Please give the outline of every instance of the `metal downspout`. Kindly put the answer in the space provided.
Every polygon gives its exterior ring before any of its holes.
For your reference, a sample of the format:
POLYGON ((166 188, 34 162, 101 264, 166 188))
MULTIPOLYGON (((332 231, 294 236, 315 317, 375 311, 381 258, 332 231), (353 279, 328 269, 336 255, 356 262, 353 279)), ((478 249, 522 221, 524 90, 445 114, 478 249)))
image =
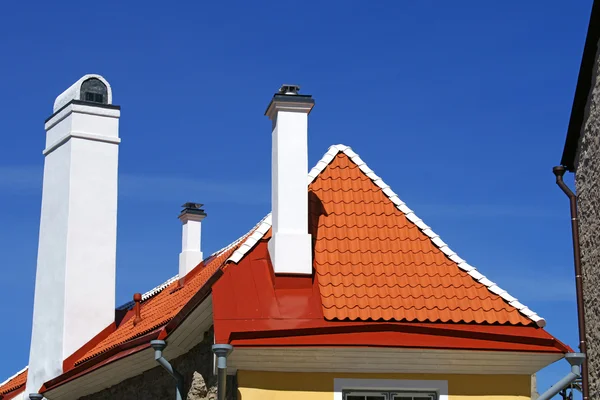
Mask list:
MULTIPOLYGON (((581 261, 577 208, 577 201, 576 196, 564 182, 563 177, 567 169, 562 166, 555 166, 552 171, 556 177, 556 183, 568 197, 570 202, 570 209, 572 232, 573 249, 575 276, 577 304, 579 339, 579 346, 580 352, 587 355, 585 316, 582 278, 581 261)), ((582 376, 582 382, 583 400, 589 400, 588 371, 587 356, 583 361, 581 374, 582 376)))
POLYGON ((571 372, 564 377, 556 383, 545 392, 539 396, 537 400, 547 400, 551 398, 557 394, 581 376, 582 372, 581 366, 585 363, 585 355, 582 353, 569 353, 565 355, 565 359, 568 361, 571 366, 571 372))
POLYGON ((218 379, 217 394, 217 400, 225 400, 226 398, 227 369, 227 357, 234 348, 230 345, 226 344, 216 344, 212 346, 212 349, 215 354, 217 358, 217 375, 218 379))
POLYGON ((183 390, 184 392, 183 383, 183 376, 176 371, 168 361, 162 356, 162 352, 167 345, 164 340, 152 340, 150 343, 155 351, 155 360, 175 379, 176 383, 176 400, 183 400, 183 390))

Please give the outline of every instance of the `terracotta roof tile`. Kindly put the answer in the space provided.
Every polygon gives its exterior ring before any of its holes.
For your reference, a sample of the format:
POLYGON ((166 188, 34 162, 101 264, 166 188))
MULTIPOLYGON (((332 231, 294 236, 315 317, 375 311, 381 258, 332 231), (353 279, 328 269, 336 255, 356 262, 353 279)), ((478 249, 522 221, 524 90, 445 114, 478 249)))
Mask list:
POLYGON ((463 270, 434 244, 389 198, 345 153, 340 151, 308 187, 314 195, 312 202, 321 202, 319 215, 313 216, 318 225, 313 231, 316 235, 314 262, 322 297, 323 311, 326 319, 349 320, 376 320, 520 324, 527 325, 533 322, 463 270))
POLYGON ((0 384, 0 395, 4 395, 8 393, 13 392, 20 389, 24 390, 25 385, 27 380, 27 368, 23 369, 16 374, 0 384))

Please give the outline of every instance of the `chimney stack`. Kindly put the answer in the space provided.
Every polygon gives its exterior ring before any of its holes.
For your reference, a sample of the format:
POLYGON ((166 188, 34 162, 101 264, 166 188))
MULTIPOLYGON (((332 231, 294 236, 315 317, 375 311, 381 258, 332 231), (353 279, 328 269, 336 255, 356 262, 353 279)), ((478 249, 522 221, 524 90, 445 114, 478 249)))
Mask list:
POLYGON ((182 205, 183 209, 179 216, 182 223, 182 251, 179 257, 179 279, 184 277, 203 260, 203 254, 201 250, 201 222, 207 215, 202 208, 203 204, 189 202, 182 205))
POLYGON ((85 75, 56 98, 52 115, 45 122, 46 138, 41 213, 30 358, 26 393, 37 393, 43 383, 62 373, 63 361, 115 320, 115 294, 118 161, 120 107, 112 104, 112 90, 107 81, 99 75, 85 75))
POLYGON ((298 94, 300 87, 296 85, 283 85, 273 97, 265 113, 272 122, 272 237, 269 242, 269 251, 275 274, 312 274, 312 243, 308 228, 308 194, 307 190, 308 156, 307 142, 308 116, 314 105, 312 96, 298 94))

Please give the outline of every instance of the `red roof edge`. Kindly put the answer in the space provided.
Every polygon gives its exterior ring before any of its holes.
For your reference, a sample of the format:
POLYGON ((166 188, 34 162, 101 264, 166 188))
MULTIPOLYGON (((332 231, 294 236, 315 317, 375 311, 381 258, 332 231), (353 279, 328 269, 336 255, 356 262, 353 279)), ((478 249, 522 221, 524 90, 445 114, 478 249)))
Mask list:
POLYGON ((117 326, 114 322, 108 326, 71 355, 63 361, 63 371, 68 371, 73 368, 78 360, 90 350, 100 343, 103 340, 116 330, 117 326))
POLYGON ((75 367, 53 379, 43 384, 39 391, 42 394, 70 381, 95 370, 105 365, 113 362, 132 354, 150 347, 150 341, 158 338, 160 331, 158 329, 147 334, 109 350, 75 367))
MULTIPOLYGON (((492 341, 500 343, 509 343, 527 346, 537 346, 549 349, 546 351, 565 353, 574 352, 571 348, 558 340, 541 328, 532 326, 528 327, 517 327, 501 325, 475 326, 465 324, 453 326, 436 324, 414 323, 401 323, 363 322, 334 325, 328 322, 312 321, 311 326, 279 329, 258 324, 256 320, 245 320, 225 321, 217 321, 228 331, 234 326, 227 327, 222 325, 235 325, 234 329, 229 332, 228 342, 240 346, 294 345, 294 341, 302 342, 299 338, 304 337, 314 345, 319 345, 318 341, 323 340, 322 345, 327 346, 331 345, 333 339, 340 341, 339 345, 348 346, 352 342, 343 342, 343 337, 349 334, 362 334, 369 335, 373 340, 371 345, 377 344, 375 335, 383 331, 419 335, 430 335, 440 337, 440 346, 443 347, 443 337, 450 337, 473 341, 492 341), (315 337, 316 342, 308 337, 315 337), (530 335, 535 332, 534 336, 530 335)), ((389 344, 385 346, 397 345, 398 344, 389 344)), ((297 346, 304 346, 300 342, 297 346)))
POLYGON ((5 395, 0 395, 0 400, 8 400, 12 399, 18 395, 25 390, 25 384, 22 385, 16 388, 10 392, 3 394, 5 395))
POLYGON ((212 287, 223 274, 222 268, 219 268, 205 283, 200 290, 198 290, 186 304, 161 330, 158 339, 164 339, 184 321, 194 309, 198 306, 208 297, 212 290, 212 287))
MULTIPOLYGON (((115 347, 76 366, 72 365, 77 359, 75 353, 66 360, 65 363, 69 362, 70 369, 59 376, 45 383, 40 390, 41 394, 97 369, 105 365, 147 348, 150 346, 149 341, 156 339, 164 339, 184 321, 194 309, 206 299, 211 292, 213 284, 223 275, 222 269, 218 269, 207 281, 203 286, 171 320, 161 328, 160 327, 149 333, 130 341, 115 347)), ((109 327, 114 329, 113 324, 100 333, 84 346, 91 348, 97 342, 101 341, 109 333, 109 327)), ((79 355, 84 352, 83 348, 75 352, 79 355)))
MULTIPOLYGON (((446 327, 425 326, 414 324, 397 324, 383 323, 379 322, 372 325, 365 324, 344 326, 328 327, 317 327, 311 328, 274 331, 256 331, 232 332, 231 339, 276 338, 291 336, 314 335, 340 333, 367 332, 380 332, 381 330, 402 332, 420 334, 430 334, 463 338, 500 341, 505 342, 514 342, 538 345, 552 347, 558 341, 549 335, 546 337, 536 337, 517 335, 502 331, 503 325, 496 325, 498 332, 488 332, 472 330, 453 329, 446 327)), ((568 352, 568 350, 561 342, 559 349, 568 352)), ((235 321, 238 323, 243 321, 235 321)))

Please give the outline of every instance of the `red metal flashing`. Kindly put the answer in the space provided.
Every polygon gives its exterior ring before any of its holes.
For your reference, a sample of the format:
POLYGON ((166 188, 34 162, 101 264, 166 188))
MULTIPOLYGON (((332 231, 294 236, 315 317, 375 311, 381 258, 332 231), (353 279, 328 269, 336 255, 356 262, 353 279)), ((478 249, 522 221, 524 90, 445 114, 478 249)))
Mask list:
POLYGON ((540 328, 522 327, 522 329, 510 329, 520 327, 500 326, 489 326, 484 330, 479 330, 477 326, 466 325, 456 329, 452 326, 437 326, 433 324, 417 324, 407 323, 347 324, 299 329, 256 331, 246 331, 257 327, 252 321, 241 322, 236 321, 238 331, 231 333, 229 343, 237 347, 300 346, 385 347, 412 348, 459 349, 470 350, 521 351, 533 352, 564 353, 573 351, 540 328))
POLYGON ((217 342, 228 343, 238 346, 329 346, 333 345, 356 346, 383 346, 429 348, 480 349, 564 353, 572 350, 535 325, 492 324, 356 320, 352 321, 329 320, 324 318, 318 278, 287 278, 274 276, 267 247, 267 240, 263 240, 238 264, 231 264, 224 272, 224 276, 213 286, 213 302, 215 337, 217 342), (299 283, 295 285, 289 284, 294 279, 299 283))

